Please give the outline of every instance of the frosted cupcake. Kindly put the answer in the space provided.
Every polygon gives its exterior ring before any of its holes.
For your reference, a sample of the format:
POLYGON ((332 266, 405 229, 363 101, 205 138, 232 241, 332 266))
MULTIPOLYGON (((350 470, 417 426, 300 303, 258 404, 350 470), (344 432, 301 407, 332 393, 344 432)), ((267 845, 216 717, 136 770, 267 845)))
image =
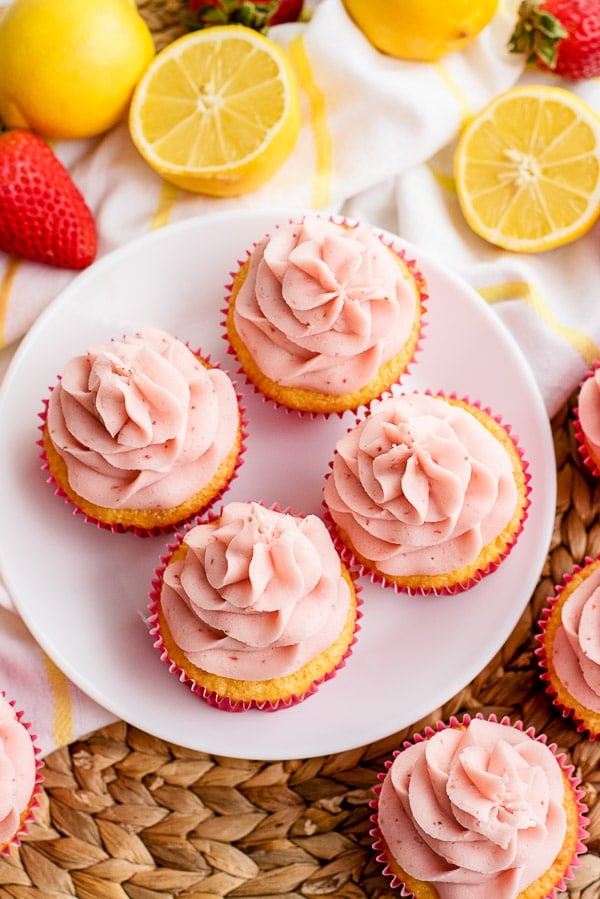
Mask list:
POLYGON ((592 740, 600 735, 600 559, 594 560, 587 558, 583 567, 575 566, 571 574, 566 575, 543 611, 537 638, 540 645, 537 652, 547 690, 565 717, 572 716, 579 732, 587 732, 592 740))
POLYGON ((37 758, 39 750, 35 744, 35 739, 30 733, 28 725, 23 722, 21 713, 15 711, 14 702, 8 701, 4 692, 0 690, 0 852, 7 852, 11 845, 18 845, 21 837, 25 834, 41 789, 40 763, 37 758))
POLYGON ((581 459, 594 477, 600 477, 600 361, 596 361, 580 385, 577 400, 577 404, 573 410, 575 431, 577 446, 581 459))
POLYGON ((236 471, 243 448, 244 429, 239 399, 229 375, 191 351, 187 345, 161 329, 150 327, 133 336, 89 346, 85 354, 70 359, 51 393, 43 419, 43 459, 59 494, 67 497, 88 519, 116 531, 133 530, 140 534, 169 529, 206 509, 224 491, 236 471))
POLYGON ((355 639, 360 605, 352 577, 337 555, 324 523, 315 515, 300 517, 255 503, 233 502, 224 506, 220 515, 191 527, 176 546, 170 547, 153 584, 150 600, 150 625, 155 644, 170 669, 197 694, 213 705, 230 712, 256 708, 268 711, 290 706, 306 698, 345 663, 355 639))
POLYGON ((535 736, 533 729, 524 730, 520 722, 513 726, 508 719, 463 717, 417 735, 392 757, 381 775, 374 802, 374 847, 393 888, 403 887, 401 895, 427 899, 488 899, 542 899, 554 895, 554 888, 562 888, 584 848, 586 815, 573 769, 544 736, 535 736))
POLYGON ((281 405, 302 412, 328 414, 354 409, 386 391, 408 368, 419 345, 426 294, 425 282, 415 265, 367 225, 349 225, 314 215, 283 225, 259 241, 235 275, 228 300, 227 337, 249 381, 268 398, 281 405))
POLYGON ((324 488, 324 500, 338 547, 345 560, 358 563, 373 580, 409 593, 447 593, 467 589, 496 568, 511 550, 521 532, 529 501, 527 466, 508 429, 477 404, 438 394, 415 393, 397 395, 373 404, 368 414, 338 441, 324 488))

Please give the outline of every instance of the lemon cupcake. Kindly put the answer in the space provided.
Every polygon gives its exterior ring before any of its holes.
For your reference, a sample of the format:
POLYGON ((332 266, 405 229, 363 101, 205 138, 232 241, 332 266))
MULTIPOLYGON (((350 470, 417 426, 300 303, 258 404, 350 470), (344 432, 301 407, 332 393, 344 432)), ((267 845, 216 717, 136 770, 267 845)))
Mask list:
POLYGON ((0 690, 0 853, 6 853, 11 845, 19 845, 21 837, 25 835, 41 790, 42 777, 40 771, 42 763, 38 759, 39 750, 35 743, 35 737, 30 733, 29 726, 23 720, 23 713, 15 711, 15 702, 7 700, 5 692, 0 690))
POLYGON ((150 594, 150 630, 162 658, 172 672, 208 703, 226 711, 242 711, 253 708, 269 711, 294 705, 311 695, 322 682, 332 677, 350 655, 358 628, 359 596, 351 575, 338 556, 323 521, 315 515, 301 517, 253 502, 232 502, 224 506, 220 514, 189 527, 161 561, 150 594))
POLYGON ((301 221, 283 224, 259 241, 234 275, 226 312, 227 339, 250 383, 267 398, 292 410, 315 414, 341 414, 381 395, 404 374, 412 361, 421 338, 426 296, 425 280, 413 261, 370 227, 307 214, 301 221))
POLYGON ((574 420, 574 429, 578 451, 583 462, 594 477, 600 477, 600 361, 596 361, 580 384, 577 399, 577 403, 573 410, 574 420))
POLYGON ((409 593, 449 593, 467 589, 496 568, 512 549, 523 527, 529 503, 529 477, 523 455, 505 425, 478 404, 457 397, 415 392, 411 394, 398 394, 372 404, 368 413, 338 441, 324 488, 324 503, 338 549, 347 563, 357 563, 372 580, 409 593))
POLYGON ((88 347, 87 352, 70 360, 49 397, 42 418, 42 459, 57 490, 91 521, 115 531, 131 530, 141 535, 170 528, 203 511, 224 492, 239 465, 244 447, 245 430, 239 398, 228 374, 191 351, 187 345, 161 329, 149 327, 134 335, 88 347))
POLYGON ((545 899, 564 887, 585 848, 587 815, 573 767, 546 737, 509 720, 466 716, 460 720, 453 718, 412 737, 387 763, 375 791, 372 837, 377 857, 393 888, 401 888, 401 895, 425 899, 465 899, 496 896, 511 899, 545 899))
POLYGON ((541 677, 547 683, 547 691, 553 698, 554 705, 561 710, 564 717, 570 717, 576 722, 578 732, 586 733, 593 740, 600 736, 600 558, 586 558, 584 566, 575 565, 571 573, 566 575, 543 610, 536 637, 540 645, 537 650, 538 659, 543 672, 541 677))

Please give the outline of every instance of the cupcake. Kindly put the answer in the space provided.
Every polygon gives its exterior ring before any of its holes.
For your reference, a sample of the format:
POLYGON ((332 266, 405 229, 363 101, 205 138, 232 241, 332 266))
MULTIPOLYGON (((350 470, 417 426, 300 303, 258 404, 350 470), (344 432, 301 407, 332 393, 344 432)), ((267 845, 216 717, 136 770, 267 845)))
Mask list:
POLYGON ((357 629, 359 598, 351 575, 338 556, 323 521, 316 515, 301 517, 253 502, 232 502, 224 506, 220 515, 192 525, 174 546, 169 547, 154 580, 150 597, 150 628, 157 648, 172 672, 208 703, 229 712, 256 708, 270 711, 295 704, 312 694, 321 682, 333 676, 351 652, 357 629))
POLYGON ((547 683, 547 691, 564 716, 574 718, 579 732, 587 732, 592 740, 600 735, 600 557, 594 560, 587 558, 583 567, 575 565, 572 573, 566 575, 543 611, 536 637, 540 645, 536 651, 542 671, 542 679, 547 683))
POLYGON ((593 367, 580 384, 577 399, 577 404, 574 408, 574 427, 577 446, 581 459, 594 477, 600 477, 600 361, 596 361, 593 367))
POLYGON ((586 814, 572 767, 547 739, 505 719, 464 716, 461 722, 455 718, 407 741, 387 764, 375 792, 372 836, 377 857, 393 887, 404 887, 400 895, 441 899, 478 899, 496 896, 500 899, 542 899, 554 895, 555 888, 562 888, 584 850, 586 814))
POLYGON ((395 395, 373 404, 368 414, 338 440, 324 487, 324 503, 337 546, 345 562, 358 564, 372 580, 409 593, 448 593, 467 589, 496 568, 514 546, 524 522, 529 501, 527 466, 507 427, 478 405, 457 397, 416 393, 395 395))
POLYGON ((185 344, 161 329, 149 327, 130 337, 89 346, 86 353, 70 359, 49 398, 43 417, 42 459, 58 492, 96 524, 118 531, 132 530, 140 535, 167 530, 203 511, 226 489, 236 470, 243 450, 244 428, 239 400, 229 375, 190 350, 185 344))
POLYGON ((38 761, 38 749, 26 723, 22 722, 22 713, 15 711, 14 702, 8 701, 4 692, 0 690, 0 852, 6 853, 11 845, 18 845, 21 837, 25 834, 41 789, 42 778, 39 772, 42 763, 38 761))
POLYGON ((298 222, 283 224, 256 244, 233 278, 226 317, 227 338, 250 384, 275 403, 297 411, 327 415, 357 408, 385 392, 408 368, 419 345, 426 295, 424 278, 407 257, 368 226, 347 224, 310 214, 298 222))

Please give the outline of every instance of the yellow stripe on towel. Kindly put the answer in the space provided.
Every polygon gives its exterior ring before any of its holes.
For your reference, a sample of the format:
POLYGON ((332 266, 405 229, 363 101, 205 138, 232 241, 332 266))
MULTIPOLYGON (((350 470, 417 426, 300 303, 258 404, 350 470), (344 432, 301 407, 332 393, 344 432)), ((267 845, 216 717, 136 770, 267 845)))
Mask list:
POLYGON ((72 742, 74 736, 73 725, 73 713, 68 679, 44 652, 43 654, 44 666, 53 697, 54 714, 53 735, 54 741, 57 748, 65 746, 72 742))
POLYGON ((168 224, 175 203, 179 194, 179 188, 169 182, 163 181, 161 187, 158 205, 156 210, 151 220, 151 230, 156 230, 168 224))
POLYGON ((479 289, 479 293, 489 304, 506 300, 522 300, 553 331, 570 345, 583 359, 589 366, 596 359, 600 358, 600 348, 585 334, 571 327, 563 325, 557 320, 538 289, 527 281, 514 281, 479 289))
POLYGON ((21 259, 14 257, 9 257, 6 269, 0 282, 0 347, 4 346, 6 342, 6 323, 8 315, 9 301, 10 296, 15 278, 22 261, 21 259))
POLYGON ((324 94, 316 82, 306 51, 302 34, 298 35, 290 44, 289 50, 292 61, 298 76, 300 85, 308 97, 310 108, 310 121, 315 146, 316 166, 312 189, 312 208, 317 209, 325 208, 331 202, 331 196, 333 165, 333 143, 326 116, 326 103, 324 94))
POLYGON ((455 98, 457 102, 460 112, 461 120, 460 131, 466 123, 472 116, 472 110, 465 94, 458 86, 452 78, 448 70, 443 62, 439 61, 433 64, 435 69, 443 82, 455 98))

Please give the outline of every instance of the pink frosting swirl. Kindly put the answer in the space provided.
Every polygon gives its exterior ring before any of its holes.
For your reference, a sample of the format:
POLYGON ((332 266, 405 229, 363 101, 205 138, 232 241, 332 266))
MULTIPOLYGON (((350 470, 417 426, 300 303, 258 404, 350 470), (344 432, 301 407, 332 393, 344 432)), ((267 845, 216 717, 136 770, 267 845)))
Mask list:
POLYGON ((551 866, 566 836, 566 817, 563 806, 564 782, 560 766, 550 747, 513 726, 481 719, 472 719, 465 730, 449 726, 421 742, 414 743, 397 755, 384 780, 378 802, 378 825, 390 854, 408 875, 434 884, 440 899, 513 899, 551 866))
POLYGON ((568 691, 582 706, 600 714, 600 569, 595 569, 566 597, 561 609, 561 623, 556 631, 553 645, 552 660, 557 675, 568 691))
POLYGON ((600 462, 600 367, 597 367, 583 382, 579 392, 577 406, 577 414, 581 430, 589 451, 598 465, 600 462))
POLYGON ((348 228, 317 216, 308 216, 300 223, 284 225, 257 245, 251 256, 248 272, 236 298, 234 313, 234 325, 249 351, 265 375, 278 384, 315 390, 328 394, 342 394, 361 388, 375 376, 379 368, 403 349, 411 333, 420 299, 415 286, 399 265, 396 257, 374 232, 363 226, 348 228))
POLYGON ((161 606, 173 638, 191 662, 205 671, 236 679, 262 680, 285 675, 296 670, 328 647, 339 635, 347 618, 350 600, 350 585, 341 577, 341 563, 324 524, 317 516, 309 515, 304 518, 266 508, 256 503, 232 502, 225 506, 218 520, 197 525, 184 536, 187 552, 184 559, 173 561, 165 568, 161 598, 161 606))
POLYGON ((0 847, 10 841, 19 831, 22 817, 30 804, 36 780, 36 771, 35 752, 31 738, 27 729, 19 720, 12 706, 7 700, 0 696, 0 847))
POLYGON ((147 327, 140 334, 89 347, 86 354, 70 359, 50 398, 47 413, 47 424, 52 443, 66 462, 70 486, 86 500, 107 508, 173 508, 199 491, 212 479, 219 465, 234 445, 239 427, 240 415, 235 389, 228 375, 217 368, 206 368, 185 344, 160 329, 147 327))
POLYGON ((325 483, 324 498, 333 519, 361 556, 376 563, 378 569, 393 576, 420 574, 432 575, 454 570, 474 561, 482 548, 502 531, 514 513, 517 495, 512 461, 507 451, 491 432, 464 408, 439 397, 422 394, 395 396, 374 405, 370 414, 338 441, 331 471, 325 483))

